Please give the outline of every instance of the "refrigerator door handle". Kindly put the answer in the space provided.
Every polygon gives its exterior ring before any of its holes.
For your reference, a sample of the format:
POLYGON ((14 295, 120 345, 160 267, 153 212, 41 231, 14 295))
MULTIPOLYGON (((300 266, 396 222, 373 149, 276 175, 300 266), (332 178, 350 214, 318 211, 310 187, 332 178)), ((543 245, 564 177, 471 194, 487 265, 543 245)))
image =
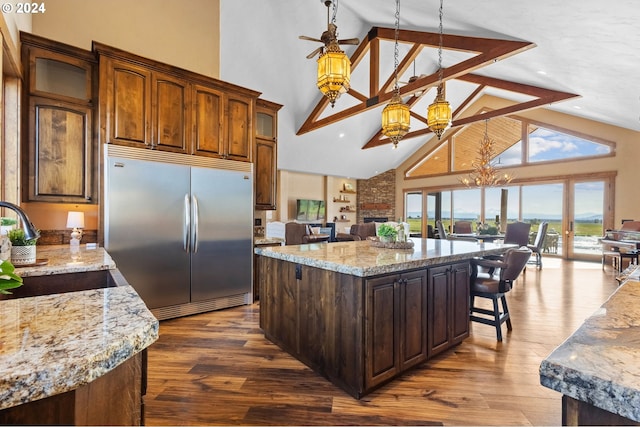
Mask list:
POLYGON ((190 252, 190 237, 191 209, 189 195, 190 194, 186 193, 184 199, 184 212, 183 235, 183 250, 188 253, 190 252))
POLYGON ((199 217, 199 207, 198 200, 195 194, 192 196, 193 202, 193 216, 192 239, 192 252, 197 254, 198 248, 198 239, 199 217))

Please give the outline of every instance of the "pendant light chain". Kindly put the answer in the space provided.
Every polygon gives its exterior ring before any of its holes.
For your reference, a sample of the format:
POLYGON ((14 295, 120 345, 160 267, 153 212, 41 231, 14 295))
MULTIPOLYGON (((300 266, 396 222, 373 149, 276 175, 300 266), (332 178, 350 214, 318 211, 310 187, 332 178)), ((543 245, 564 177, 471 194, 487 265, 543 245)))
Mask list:
POLYGON ((394 90, 399 96, 398 74, 397 71, 399 64, 399 51, 398 46, 399 32, 400 10, 400 0, 396 0, 395 23, 395 31, 394 36, 395 34, 394 57, 394 75, 395 79, 394 90))
POLYGON ((333 0, 333 10, 331 22, 333 24, 335 24, 338 7, 338 0, 333 0))
POLYGON ((442 84, 443 78, 442 57, 443 35, 443 0, 440 0, 439 17, 439 44, 438 53, 439 75, 439 80, 442 84))

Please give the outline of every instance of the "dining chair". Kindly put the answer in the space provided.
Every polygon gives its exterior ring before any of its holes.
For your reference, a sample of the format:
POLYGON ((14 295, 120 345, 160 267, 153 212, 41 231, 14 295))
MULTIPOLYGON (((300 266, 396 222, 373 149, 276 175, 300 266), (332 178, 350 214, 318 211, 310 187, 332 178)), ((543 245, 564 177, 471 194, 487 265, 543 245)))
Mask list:
POLYGON ((519 246, 527 246, 529 243, 529 235, 531 224, 522 222, 516 222, 507 224, 504 239, 504 244, 516 244, 519 246))
POLYGON ((467 234, 468 234, 473 232, 472 227, 472 223, 469 221, 455 221, 454 224, 454 228, 453 226, 454 233, 467 234))
POLYGON ((436 226, 438 233, 439 238, 442 239, 446 239, 448 238, 448 234, 444 226, 440 220, 437 220, 436 222, 436 226))
POLYGON ((538 269, 542 269, 542 252, 544 248, 544 242, 546 234, 548 227, 548 222, 541 222, 538 228, 536 236, 534 243, 527 246, 532 252, 535 256, 535 264, 538 269))
POLYGON ((511 290, 514 281, 519 277, 531 255, 531 249, 525 248, 511 248, 506 251, 502 260, 491 260, 484 258, 475 258, 471 260, 472 271, 470 281, 470 320, 492 326, 496 328, 497 341, 502 342, 502 323, 506 322, 508 331, 513 330, 505 294, 511 290), (484 298, 492 300, 493 310, 475 306, 476 297, 484 298), (480 273, 478 267, 488 268, 492 273, 480 273), (500 311, 499 300, 502 306, 502 311, 500 311))
POLYGON ((436 220, 436 225, 438 232, 438 234, 440 239, 452 240, 459 240, 476 242, 477 241, 474 237, 468 236, 463 236, 459 237, 448 234, 444 226, 440 220, 436 220))

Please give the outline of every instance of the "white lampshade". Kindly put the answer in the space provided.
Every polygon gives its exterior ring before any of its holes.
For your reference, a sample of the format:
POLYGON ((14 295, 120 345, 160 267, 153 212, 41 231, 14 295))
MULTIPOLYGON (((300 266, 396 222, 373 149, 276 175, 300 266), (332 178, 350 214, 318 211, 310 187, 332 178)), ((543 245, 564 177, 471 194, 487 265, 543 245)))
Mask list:
POLYGON ((84 228, 85 224, 84 219, 84 212, 69 211, 68 214, 66 227, 69 228, 84 228))

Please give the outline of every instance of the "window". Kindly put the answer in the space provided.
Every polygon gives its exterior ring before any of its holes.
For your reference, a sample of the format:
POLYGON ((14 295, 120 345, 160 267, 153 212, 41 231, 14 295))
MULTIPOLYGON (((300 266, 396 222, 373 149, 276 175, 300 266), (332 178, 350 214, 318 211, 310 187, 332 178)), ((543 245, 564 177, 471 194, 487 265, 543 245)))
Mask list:
POLYGON ((541 162, 559 160, 564 160, 570 158, 592 157, 595 156, 607 155, 611 153, 612 147, 608 145, 588 140, 575 136, 542 127, 538 127, 529 134, 529 162, 541 162))
POLYGON ((536 123, 513 117, 498 117, 485 122, 472 123, 459 129, 448 138, 444 140, 421 160, 407 170, 405 177, 419 177, 439 175, 456 172, 464 172, 472 170, 474 161, 477 157, 479 144, 486 131, 493 144, 494 152, 493 163, 495 167, 507 167, 521 164, 551 162, 563 160, 588 158, 612 155, 615 149, 615 143, 542 124, 536 123), (528 158, 523 159, 523 152, 528 153, 528 158), (523 140, 523 127, 527 131, 523 140))

